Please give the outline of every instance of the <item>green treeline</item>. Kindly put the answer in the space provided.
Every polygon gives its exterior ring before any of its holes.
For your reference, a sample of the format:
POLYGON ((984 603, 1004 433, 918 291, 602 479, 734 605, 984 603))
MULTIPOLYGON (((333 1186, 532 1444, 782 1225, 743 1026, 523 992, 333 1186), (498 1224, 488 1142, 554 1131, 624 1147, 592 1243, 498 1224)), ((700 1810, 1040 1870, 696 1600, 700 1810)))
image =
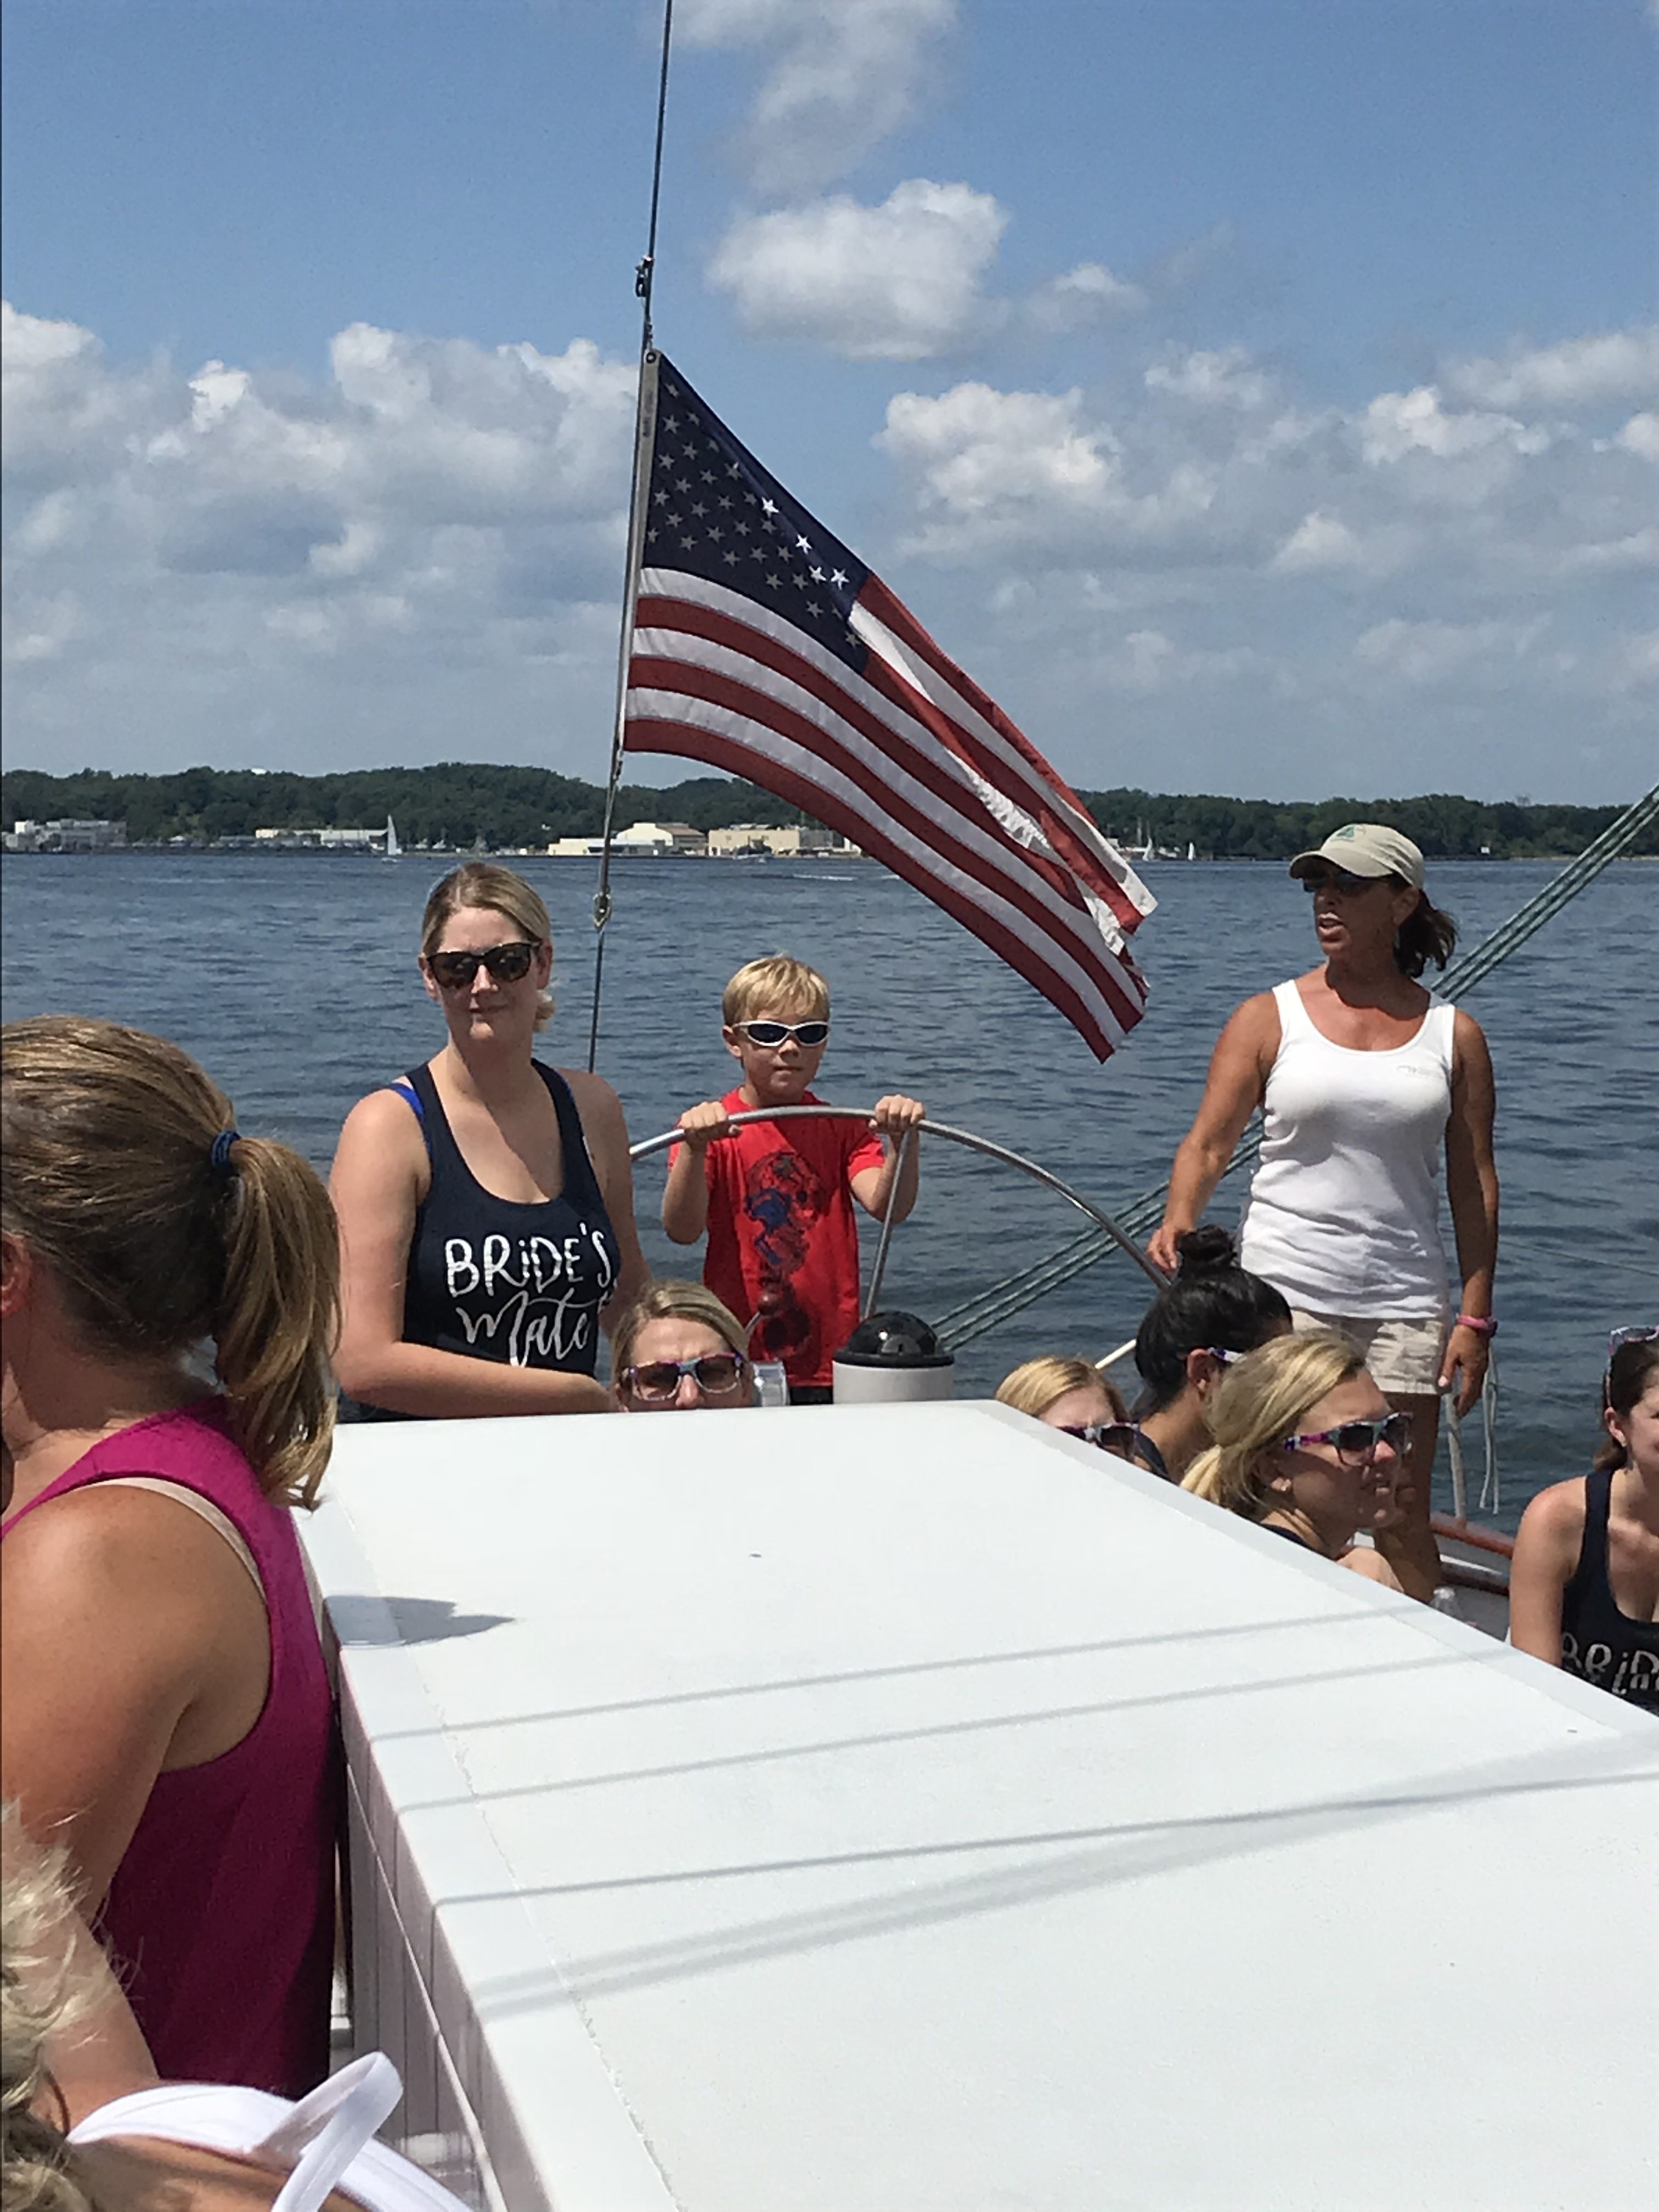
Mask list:
MULTIPOLYGON (((1080 793, 1107 834, 1121 842, 1149 840, 1184 854, 1190 843, 1205 857, 1279 860, 1317 844, 1345 822, 1380 821, 1405 833, 1431 858, 1569 856, 1580 852, 1625 811, 1623 805, 1589 807, 1515 801, 1485 803, 1448 793, 1397 799, 1336 797, 1316 802, 1276 802, 1206 795, 1159 795, 1130 788, 1080 793)), ((1651 829, 1630 848, 1634 854, 1659 854, 1659 830, 1651 829)))
MULTIPOLYGON (((0 814, 8 826, 18 819, 92 818, 125 822, 129 842, 153 842, 184 836, 205 842, 252 835, 258 829, 380 828, 392 816, 403 844, 501 848, 546 844, 560 837, 599 835, 604 825, 604 790, 586 781, 534 768, 447 763, 423 768, 377 769, 318 775, 197 768, 167 775, 118 775, 92 769, 61 778, 31 770, 11 770, 0 778, 0 814)), ((750 786, 713 775, 689 780, 665 790, 629 783, 619 795, 617 827, 650 820, 681 820, 701 830, 745 821, 779 825, 799 820, 798 811, 750 786)))
MULTIPOLYGON (((131 843, 246 837, 260 828, 380 827, 392 815, 404 846, 514 848, 544 845, 559 837, 597 835, 603 824, 604 790, 594 784, 534 768, 451 763, 313 775, 194 768, 170 775, 119 775, 90 769, 64 777, 20 769, 0 777, 0 816, 8 825, 19 819, 95 818, 125 822, 131 843)), ((1080 794, 1104 830, 1116 838, 1213 858, 1285 859, 1350 819, 1381 820, 1404 830, 1432 858, 1568 854, 1579 851, 1614 819, 1620 808, 1481 802, 1445 793, 1397 799, 1338 798, 1316 802, 1283 802, 1117 788, 1080 794)), ((625 782, 619 798, 618 827, 649 820, 684 822, 702 831, 740 822, 782 824, 802 819, 796 809, 745 782, 705 775, 662 787, 625 782)), ((1650 831, 1634 851, 1659 854, 1659 833, 1650 831)))

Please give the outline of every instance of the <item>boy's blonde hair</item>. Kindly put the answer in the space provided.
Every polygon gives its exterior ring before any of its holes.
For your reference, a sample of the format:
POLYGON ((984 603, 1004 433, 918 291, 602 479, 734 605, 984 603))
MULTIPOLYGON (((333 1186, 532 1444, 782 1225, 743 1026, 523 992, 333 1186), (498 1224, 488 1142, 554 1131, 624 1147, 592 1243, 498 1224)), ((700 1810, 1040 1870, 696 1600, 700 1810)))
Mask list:
POLYGON ((1271 1340, 1232 1364, 1206 1408, 1206 1419, 1216 1442, 1194 1462, 1182 1480, 1182 1488, 1257 1522, 1283 1502, 1269 1486, 1270 1455, 1295 1431, 1311 1408, 1336 1388, 1364 1371, 1364 1355, 1348 1338, 1333 1330, 1311 1330, 1271 1340))
POLYGON ((1127 1419, 1127 1410, 1118 1389, 1097 1369, 1085 1358, 1048 1354, 1028 1359, 1006 1376, 994 1393, 997 1401, 1039 1419, 1060 1398, 1084 1388, 1098 1387, 1103 1391, 1118 1422, 1127 1419))
POLYGON ((778 954, 749 962, 734 975, 723 991, 722 1019, 727 1028, 756 1018, 763 1009, 798 1012, 806 1018, 829 1018, 830 994, 827 981, 817 970, 788 955, 778 954))

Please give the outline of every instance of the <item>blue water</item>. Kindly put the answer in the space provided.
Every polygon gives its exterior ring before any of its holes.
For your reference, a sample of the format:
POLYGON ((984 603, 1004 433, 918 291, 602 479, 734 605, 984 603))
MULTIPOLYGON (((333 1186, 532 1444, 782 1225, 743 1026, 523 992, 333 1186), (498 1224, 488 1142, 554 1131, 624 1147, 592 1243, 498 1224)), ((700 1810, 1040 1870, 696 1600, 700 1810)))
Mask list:
MULTIPOLYGON (((834 987, 834 1035, 817 1089, 832 1102, 862 1106, 886 1089, 910 1090, 941 1119, 1030 1155, 1109 1209, 1160 1182, 1195 1107, 1214 1035, 1238 999, 1313 963, 1308 902, 1276 867, 1243 863, 1146 865, 1160 906, 1137 940, 1154 993, 1146 1022, 1104 1067, 1020 979, 909 889, 870 863, 625 862, 608 941, 599 1067, 620 1091, 635 1139, 668 1128, 685 1105, 729 1087, 717 1012, 723 981, 744 958, 785 949, 823 969, 834 987)), ((240 1126, 283 1136, 325 1169, 342 1116, 362 1092, 436 1049, 443 1034, 413 965, 421 906, 440 866, 424 859, 132 855, 88 858, 13 856, 3 863, 3 991, 7 1019, 48 1009, 106 1016, 173 1036, 234 1097, 240 1126)), ((1658 1310, 1659 1179, 1653 1168, 1659 1036, 1654 1020, 1656 871, 1638 862, 1614 866, 1471 996, 1498 1066, 1503 1229, 1498 1290, 1504 1524, 1540 1484, 1581 1469, 1592 1446, 1607 1330, 1658 1310)), ((1066 1239, 1079 1218, 1060 1198, 951 1146, 926 1148, 922 1203, 895 1238, 886 1298, 936 1315, 1066 1239)), ((958 1392, 986 1392, 1011 1364, 1040 1349, 1102 1351, 1133 1334, 1145 1280, 1114 1258, 961 1351, 958 1392)), ((592 984, 591 863, 520 862, 549 903, 561 951, 550 1057, 585 1062, 592 984)), ((1556 872, 1547 862, 1437 866, 1431 887, 1474 945, 1556 872)), ((639 1212, 647 1254, 660 1272, 696 1272, 655 1228, 661 1157, 641 1165, 639 1212)), ((1213 1212, 1232 1221, 1243 1192, 1229 1181, 1213 1212)))

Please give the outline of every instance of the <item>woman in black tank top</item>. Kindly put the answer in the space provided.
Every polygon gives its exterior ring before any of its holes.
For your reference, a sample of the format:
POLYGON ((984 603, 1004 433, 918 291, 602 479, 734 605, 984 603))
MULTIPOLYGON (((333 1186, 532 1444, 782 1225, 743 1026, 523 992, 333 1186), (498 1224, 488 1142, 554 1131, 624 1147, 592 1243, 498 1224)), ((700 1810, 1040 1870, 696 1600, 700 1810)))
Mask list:
POLYGON ((1589 1474, 1540 1492, 1526 1509, 1516 1540, 1510 1578, 1510 1639, 1513 1645, 1659 1716, 1659 1329, 1616 1332, 1604 1383, 1604 1425, 1611 1438, 1589 1474))
POLYGON ((550 1016, 550 930, 544 902, 520 876, 490 863, 469 863, 442 880, 427 903, 420 964, 428 994, 443 1008, 450 1040, 434 1060, 362 1101, 344 1122, 331 1183, 342 1233, 343 1315, 337 1361, 346 1418, 385 1419, 613 1410, 616 1401, 595 1376, 604 1323, 647 1279, 635 1228, 627 1128, 614 1091, 594 1075, 550 1069, 532 1057, 534 1033, 550 1016))

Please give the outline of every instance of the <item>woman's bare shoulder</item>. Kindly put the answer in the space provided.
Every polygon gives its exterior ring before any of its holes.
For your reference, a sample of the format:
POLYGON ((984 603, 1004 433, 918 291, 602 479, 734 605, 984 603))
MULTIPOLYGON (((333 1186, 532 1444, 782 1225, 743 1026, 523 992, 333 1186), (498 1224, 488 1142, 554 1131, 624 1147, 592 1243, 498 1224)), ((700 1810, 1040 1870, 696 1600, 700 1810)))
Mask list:
POLYGON ((1587 1481, 1581 1476, 1550 1486, 1534 1498, 1524 1510, 1517 1531, 1512 1569, 1512 1589, 1525 1585, 1534 1574, 1565 1585, 1575 1571, 1583 1545, 1587 1505, 1587 1481))
POLYGON ((1259 1059, 1265 1051, 1269 1060, 1277 1052, 1281 1034, 1279 1006, 1272 990, 1252 994, 1239 1004, 1229 1018, 1221 1033, 1219 1046, 1248 1052, 1259 1059))
POLYGON ((1394 1567, 1379 1552, 1370 1546, 1356 1545, 1341 1555, 1339 1564, 1350 1571, 1383 1587, 1403 1593, 1403 1586, 1394 1567))
POLYGON ((179 1501, 154 1492, 111 1481, 89 1484, 41 1504, 7 1532, 1 1575, 9 1652, 27 1672, 31 1659, 100 1678, 110 1666, 119 1666, 130 1686, 143 1674, 169 1681, 199 1655, 202 1641, 247 1594, 246 1572, 217 1530, 179 1501))
POLYGON ((343 1164, 355 1175, 367 1173, 374 1177, 389 1170, 394 1176, 413 1176, 418 1182, 427 1169, 427 1145, 422 1120, 407 1092, 388 1085, 368 1094, 349 1110, 342 1127, 336 1150, 334 1169, 337 1182, 343 1164))
MULTIPOLYGON (((112 2139, 90 2144, 78 2150, 78 2163, 94 2185, 97 2202, 128 2212, 262 2212, 274 2203, 288 2176, 268 2167, 196 2147, 153 2138, 112 2139)), ((335 2191, 326 2198, 324 2212, 362 2212, 355 2202, 335 2191)))
POLYGON ((1474 1018, 1460 1006, 1455 1008, 1452 1030, 1454 1050, 1460 1061, 1471 1062, 1490 1067, 1490 1051, 1483 1030, 1474 1018))
POLYGON ((562 1067, 556 1071, 567 1084, 585 1121, 592 1115, 601 1116, 613 1115, 620 1117, 622 1111, 620 1098, 613 1086, 603 1078, 590 1071, 562 1067))
POLYGON ((1582 1537, 1587 1507, 1587 1480, 1581 1475, 1551 1486, 1534 1496, 1523 1512, 1517 1537, 1529 1533, 1536 1536, 1571 1535, 1575 1540, 1582 1537))

